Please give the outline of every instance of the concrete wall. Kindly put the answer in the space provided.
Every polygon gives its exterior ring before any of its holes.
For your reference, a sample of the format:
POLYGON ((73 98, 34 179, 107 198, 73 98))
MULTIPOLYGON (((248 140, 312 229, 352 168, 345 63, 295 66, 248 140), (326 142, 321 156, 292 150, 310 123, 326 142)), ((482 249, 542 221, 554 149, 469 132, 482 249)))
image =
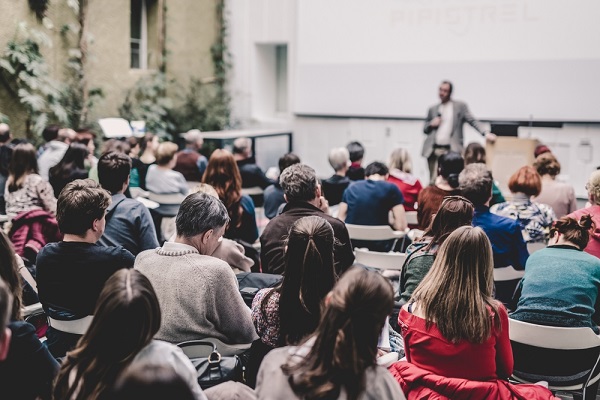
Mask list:
MULTIPOLYGON (((103 117, 118 116, 118 108, 123 103, 127 89, 133 86, 137 80, 157 70, 161 57, 158 42, 159 28, 157 0, 148 0, 148 70, 130 69, 130 2, 125 0, 89 0, 87 31, 90 37, 86 70, 90 88, 101 88, 105 97, 96 103, 89 116, 90 121, 103 117)), ((185 90, 191 77, 205 79, 213 76, 213 69, 210 48, 214 41, 217 31, 215 14, 216 0, 164 0, 166 5, 166 42, 167 58, 166 69, 169 79, 175 79, 185 90)), ((48 29, 37 22, 26 1, 0 0, 0 52, 4 51, 6 44, 13 38, 18 22, 23 21, 49 35, 53 43, 52 48, 42 50, 55 78, 63 80, 66 70, 67 49, 76 45, 76 34, 68 33, 69 46, 60 34, 61 26, 70 23, 76 23, 76 17, 64 0, 51 1, 47 16, 53 22, 53 29, 48 29)), ((13 130, 17 135, 25 130, 25 116, 20 105, 8 96, 0 84, 0 111, 10 117, 13 130)), ((183 89, 179 88, 169 93, 175 102, 183 89)))
MULTIPOLYGON (((297 40, 297 0, 254 0, 250 3, 244 0, 229 0, 229 17, 231 24, 230 48, 233 56, 233 68, 231 72, 232 118, 243 128, 277 128, 294 131, 294 150, 302 160, 315 168, 320 176, 325 177, 333 174, 326 157, 331 148, 345 145, 350 141, 359 139, 366 147, 365 163, 377 160, 386 162, 392 150, 397 147, 407 148, 413 157, 414 172, 424 183, 428 181, 428 170, 426 160, 421 157, 421 149, 425 136, 422 132, 423 121, 383 119, 334 118, 303 116, 293 115, 294 104, 297 40), (288 47, 288 113, 279 113, 269 109, 268 104, 274 104, 272 82, 273 66, 266 66, 265 46, 285 43, 288 47)), ((584 186, 588 176, 600 163, 600 124, 565 124, 560 128, 519 128, 519 137, 536 138, 550 147, 562 163, 562 178, 574 185, 577 196, 586 196, 584 186)), ((483 138, 469 126, 465 125, 465 144, 474 141, 483 142, 483 138)), ((423 88, 431 92, 431 104, 437 101, 437 87, 423 88)), ((423 104, 423 118, 427 108, 430 104, 423 104)), ((572 106, 577 107, 575 98, 572 106)))

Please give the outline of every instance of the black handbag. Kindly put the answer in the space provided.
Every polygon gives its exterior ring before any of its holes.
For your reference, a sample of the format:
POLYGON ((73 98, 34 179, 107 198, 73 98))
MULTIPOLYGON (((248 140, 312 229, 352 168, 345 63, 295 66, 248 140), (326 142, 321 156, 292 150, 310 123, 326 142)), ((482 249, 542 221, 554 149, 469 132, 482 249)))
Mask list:
POLYGON ((245 303, 248 307, 252 307, 253 300, 256 294, 260 289, 267 288, 271 288, 276 286, 283 280, 282 275, 252 272, 244 272, 236 274, 239 286, 239 290, 245 303))
POLYGON ((240 359, 237 355, 231 356, 223 356, 219 353, 215 344, 209 341, 193 340, 195 341, 186 341, 177 345, 185 351, 194 366, 197 372, 197 379, 198 383, 202 389, 207 389, 227 381, 244 382, 244 368, 240 359), (190 349, 191 346, 201 346, 210 347, 212 350, 208 357, 195 357, 190 349))

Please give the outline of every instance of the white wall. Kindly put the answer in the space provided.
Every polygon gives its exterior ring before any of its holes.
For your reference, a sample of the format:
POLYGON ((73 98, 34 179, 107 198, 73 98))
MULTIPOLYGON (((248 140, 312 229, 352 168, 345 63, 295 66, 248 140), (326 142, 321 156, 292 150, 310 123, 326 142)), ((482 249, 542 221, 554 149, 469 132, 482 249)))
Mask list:
MULTIPOLYGON (((420 156, 421 148, 425 136, 422 132, 422 121, 375 119, 304 117, 295 116, 291 113, 271 113, 274 89, 268 82, 273 82, 274 60, 271 66, 263 65, 268 58, 259 49, 265 45, 288 44, 288 96, 289 111, 295 109, 294 101, 296 88, 297 50, 296 35, 297 13, 297 0, 230 0, 228 4, 230 25, 230 47, 233 58, 233 68, 231 76, 232 115, 242 128, 267 127, 290 128, 294 133, 294 151, 307 163, 314 167, 320 176, 326 177, 332 173, 327 161, 329 148, 343 146, 351 140, 360 140, 366 148, 365 162, 377 160, 386 161, 393 148, 400 146, 408 148, 413 156, 414 172, 426 183, 428 174, 426 160, 420 156)), ((562 128, 519 128, 519 136, 538 139, 549 146, 558 157, 563 166, 562 178, 572 183, 578 196, 585 196, 584 186, 589 173, 600 165, 600 125, 565 124, 562 128)), ((470 126, 465 126, 465 143, 483 140, 470 126)), ((436 102, 437 87, 423 88, 431 92, 431 104, 436 102)), ((427 108, 430 104, 422 104, 423 116, 427 108)), ((578 106, 576 97, 572 102, 572 107, 578 106)), ((477 109, 477 104, 470 104, 473 110, 477 109)))

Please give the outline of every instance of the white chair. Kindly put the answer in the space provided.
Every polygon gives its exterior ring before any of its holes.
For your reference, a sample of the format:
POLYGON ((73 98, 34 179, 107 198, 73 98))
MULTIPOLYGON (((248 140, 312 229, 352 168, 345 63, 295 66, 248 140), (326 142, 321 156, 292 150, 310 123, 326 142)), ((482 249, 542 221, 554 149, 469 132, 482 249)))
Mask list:
POLYGON ((216 338, 205 338, 203 339, 188 341, 177 344, 188 358, 208 357, 213 352, 213 347, 202 343, 203 342, 209 342, 215 345, 221 356, 228 356, 239 355, 250 349, 251 344, 226 344, 216 338))
POLYGON ((359 240, 395 240, 403 238, 407 235, 405 231, 394 231, 389 225, 374 226, 346 224, 350 239, 359 240))
POLYGON ((593 332, 591 328, 570 328, 545 326, 509 319, 509 334, 513 350, 514 362, 513 379, 522 383, 533 383, 543 380, 548 382, 550 390, 574 392, 574 398, 595 399, 598 386, 600 382, 600 337, 593 332))
POLYGON ((494 268, 493 275, 494 273, 494 281, 505 281, 518 280, 524 277, 525 270, 516 270, 511 266, 506 267, 498 268, 494 268))
POLYGON ((263 195, 264 192, 262 188, 258 186, 254 186, 256 187, 242 188, 241 191, 243 195, 253 196, 256 196, 263 195))
POLYGON ((409 225, 418 225, 417 212, 418 211, 406 211, 405 213, 408 226, 409 225))
POLYGON ((384 252, 376 252, 361 248, 357 248, 355 251, 355 262, 371 267, 383 270, 396 270, 400 271, 407 257, 407 253, 391 252, 386 253, 384 252))
POLYGON ((148 199, 158 203, 161 205, 178 205, 187 197, 179 193, 173 194, 159 194, 151 192, 148 192, 148 199))
POLYGON ((540 242, 535 242, 533 243, 527 243, 527 248, 530 255, 539 250, 543 249, 547 247, 546 243, 540 242))

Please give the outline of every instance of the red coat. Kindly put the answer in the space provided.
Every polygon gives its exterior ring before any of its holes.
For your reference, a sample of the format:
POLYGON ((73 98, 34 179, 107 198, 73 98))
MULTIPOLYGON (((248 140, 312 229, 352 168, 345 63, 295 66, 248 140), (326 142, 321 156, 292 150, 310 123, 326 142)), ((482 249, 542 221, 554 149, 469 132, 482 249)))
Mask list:
POLYGON ((399 383, 408 400, 426 399, 431 400, 476 400, 480 399, 527 400, 558 399, 547 389, 541 386, 532 384, 522 384, 514 385, 504 380, 498 379, 487 381, 476 381, 457 378, 449 378, 434 374, 406 361, 401 361, 390 366, 389 370, 399 383))
MULTIPOLYGON (((57 221, 53 215, 43 210, 33 210, 20 213, 12 220, 12 225, 9 236, 15 248, 15 252, 24 258, 26 249, 35 254, 44 246, 48 243, 62 241, 62 235, 59 230, 57 221)), ((36 262, 33 258, 30 262, 36 262)))

